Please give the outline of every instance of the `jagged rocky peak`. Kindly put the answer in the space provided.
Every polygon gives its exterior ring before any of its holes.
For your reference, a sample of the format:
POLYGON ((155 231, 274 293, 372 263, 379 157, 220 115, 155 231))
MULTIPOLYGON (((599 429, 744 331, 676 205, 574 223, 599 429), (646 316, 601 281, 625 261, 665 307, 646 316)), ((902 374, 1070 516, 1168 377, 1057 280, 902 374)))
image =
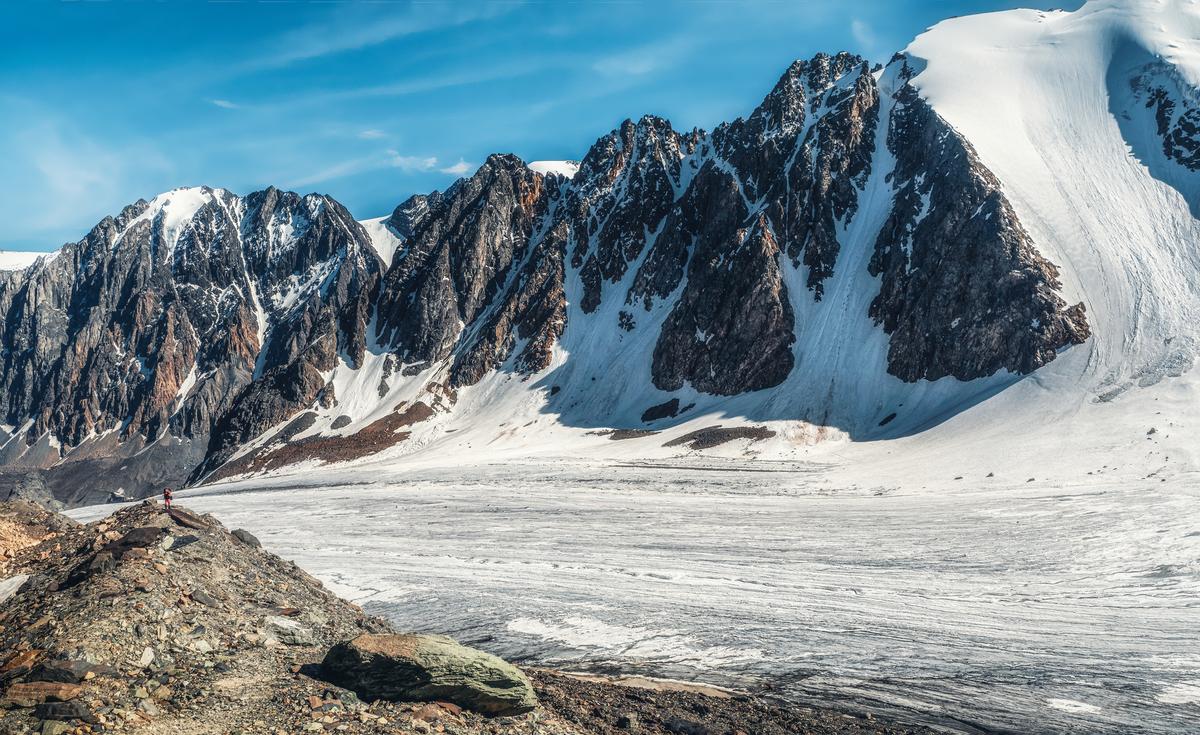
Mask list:
POLYGON ((413 234, 431 210, 437 208, 442 200, 442 193, 437 190, 427 195, 420 194, 412 196, 396 207, 388 219, 388 223, 402 239, 407 240, 411 238, 413 234))
POLYGON ((857 211, 857 197, 871 171, 879 109, 879 94, 875 76, 861 57, 842 53, 832 56, 820 54, 808 61, 795 62, 750 116, 718 127, 712 135, 715 153, 737 172, 747 199, 765 201, 770 220, 784 252, 797 264, 808 268, 806 284, 820 300, 824 280, 831 276, 840 248, 835 228, 857 211))
POLYGON ((624 278, 630 265, 640 258, 650 239, 676 199, 682 176, 681 165, 684 158, 695 150, 698 134, 685 136, 676 132, 665 119, 646 115, 636 123, 627 120, 616 130, 598 140, 583 159, 566 207, 573 231, 572 266, 579 269, 584 289, 581 306, 585 312, 593 312, 601 301, 604 283, 617 283, 624 278))
POLYGON ((104 218, 82 241, 66 246, 57 258, 11 276, 0 285, 0 314, 8 348, 0 361, 0 411, 11 430, 0 454, 5 462, 34 470, 51 467, 81 452, 92 469, 130 455, 124 487, 180 479, 204 456, 220 425, 240 425, 240 436, 255 435, 308 396, 278 377, 307 365, 328 371, 339 352, 361 358, 366 321, 377 293, 381 267, 362 230, 343 207, 327 197, 268 190, 241 198, 225 190, 196 187, 171 191, 125 208, 116 218, 104 218), (244 395, 250 388, 276 396, 275 413, 246 405, 244 395))
POLYGON ((386 275, 378 309, 378 336, 381 343, 389 346, 402 363, 416 370, 450 356, 461 333, 483 314, 507 279, 511 266, 527 250, 536 219, 546 212, 548 193, 556 182, 530 170, 514 155, 492 155, 472 177, 458 180, 419 220, 406 243, 404 257, 396 259, 386 275))
POLYGON ((795 135, 801 131, 807 119, 806 107, 810 102, 814 112, 820 103, 821 96, 847 74, 860 70, 866 63, 862 57, 844 52, 832 56, 820 52, 809 60, 798 60, 792 63, 761 103, 746 120, 746 127, 761 134, 772 132, 784 135, 795 135))

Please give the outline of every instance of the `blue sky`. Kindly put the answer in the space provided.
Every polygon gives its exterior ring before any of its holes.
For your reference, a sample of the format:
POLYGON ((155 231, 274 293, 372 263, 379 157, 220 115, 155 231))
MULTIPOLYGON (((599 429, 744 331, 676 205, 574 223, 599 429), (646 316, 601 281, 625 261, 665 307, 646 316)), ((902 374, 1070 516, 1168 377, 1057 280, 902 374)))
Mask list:
POLYGON ((651 113, 668 117, 678 129, 705 128, 749 112, 791 61, 823 51, 850 50, 883 62, 927 26, 952 15, 1016 7, 1077 7, 1079 2, 1024 0, 814 0, 767 2, 505 2, 497 3, 387 2, 27 2, 4 3, 0 20, 0 249, 50 250, 82 236, 95 222, 136 199, 179 186, 205 184, 244 193, 268 186, 332 194, 360 218, 383 215, 412 193, 444 188, 494 152, 513 152, 527 160, 581 158, 591 143, 628 117, 651 113))

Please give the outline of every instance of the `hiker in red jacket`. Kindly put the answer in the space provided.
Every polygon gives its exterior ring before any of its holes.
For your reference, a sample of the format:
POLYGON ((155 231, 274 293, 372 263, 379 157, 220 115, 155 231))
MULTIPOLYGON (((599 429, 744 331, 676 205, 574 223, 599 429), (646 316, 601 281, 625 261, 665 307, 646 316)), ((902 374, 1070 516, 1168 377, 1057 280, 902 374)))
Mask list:
POLYGON ((166 487, 163 492, 163 496, 165 505, 167 509, 170 509, 172 501, 173 495, 172 491, 170 487, 166 487))

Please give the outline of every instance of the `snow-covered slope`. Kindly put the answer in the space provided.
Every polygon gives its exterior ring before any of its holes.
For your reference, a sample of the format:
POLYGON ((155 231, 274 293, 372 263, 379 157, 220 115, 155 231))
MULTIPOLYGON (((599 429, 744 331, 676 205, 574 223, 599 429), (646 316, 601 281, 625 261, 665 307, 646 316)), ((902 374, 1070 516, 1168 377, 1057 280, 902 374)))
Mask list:
POLYGON ((388 223, 388 217, 380 217, 359 221, 366 231, 370 239, 372 247, 386 266, 390 265, 394 254, 402 242, 402 238, 388 223))
POLYGON ((915 40, 906 51, 921 70, 912 81, 940 114, 970 141, 986 165, 998 176, 1019 217, 1047 257, 1059 266, 1067 300, 1084 301, 1093 337, 1032 376, 929 433, 894 447, 901 454, 914 445, 935 456, 974 457, 983 466, 999 453, 1032 476, 1074 476, 1121 466, 1133 478, 1191 477, 1198 467, 1191 437, 1200 419, 1200 399, 1194 367, 1200 342, 1200 221, 1195 217, 1200 198, 1200 166, 1187 167, 1164 154, 1164 138, 1147 99, 1160 88, 1174 100, 1176 117, 1200 101, 1200 4, 1186 0, 1094 0, 1075 12, 1021 10, 946 20, 915 40))
POLYGON ((0 271, 9 271, 22 270, 32 265, 40 258, 44 258, 51 261, 58 253, 52 252, 12 251, 0 251, 0 271))

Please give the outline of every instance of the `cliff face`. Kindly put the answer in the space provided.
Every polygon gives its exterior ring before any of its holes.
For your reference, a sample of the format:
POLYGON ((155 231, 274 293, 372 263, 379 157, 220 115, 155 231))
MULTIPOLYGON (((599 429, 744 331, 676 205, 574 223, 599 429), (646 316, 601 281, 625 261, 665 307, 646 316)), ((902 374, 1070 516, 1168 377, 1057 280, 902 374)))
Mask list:
MULTIPOLYGON (((627 122, 592 145, 572 178, 536 172, 512 155, 494 155, 475 173, 442 192, 410 198, 385 223, 400 244, 386 268, 365 231, 337 201, 268 189, 245 197, 207 188, 179 190, 130 206, 49 261, 3 276, 0 299, 5 351, 0 362, 0 407, 7 434, 1 458, 24 483, 41 481, 69 502, 104 499, 72 487, 84 469, 113 479, 92 485, 136 494, 185 477, 200 478, 236 457, 247 468, 288 446, 287 457, 354 457, 403 441, 415 417, 453 408, 457 392, 499 372, 531 377, 559 364, 625 361, 625 380, 642 380, 665 401, 674 392, 727 396, 776 388, 800 371, 816 336, 868 319, 888 337, 886 372, 906 382, 1031 372, 1089 335, 1082 305, 1068 306, 1060 296, 1056 267, 1041 257, 992 175, 964 139, 919 97, 904 56, 881 70, 848 53, 794 63, 750 115, 707 132, 679 133, 659 117, 627 122), (832 287, 860 290, 870 307, 837 316, 820 310, 832 287), (594 355, 563 344, 581 345, 583 331, 619 351, 594 355)), ((1167 145, 1185 149, 1188 119, 1159 105, 1167 145)), ((591 390, 618 392, 629 386, 592 385, 591 390)))

